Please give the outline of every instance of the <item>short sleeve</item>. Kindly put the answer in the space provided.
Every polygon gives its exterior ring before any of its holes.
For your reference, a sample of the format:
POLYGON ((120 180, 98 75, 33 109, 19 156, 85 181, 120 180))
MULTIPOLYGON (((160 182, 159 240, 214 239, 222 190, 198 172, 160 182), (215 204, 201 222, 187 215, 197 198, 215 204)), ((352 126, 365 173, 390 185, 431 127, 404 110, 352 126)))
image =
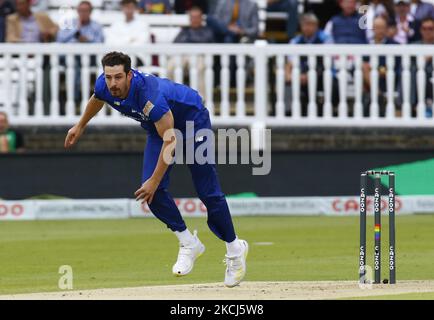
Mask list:
POLYGON ((164 114, 166 114, 170 109, 167 100, 163 95, 159 94, 154 101, 150 102, 150 100, 145 106, 145 115, 149 116, 152 122, 156 122, 160 120, 164 114))
POLYGON ((168 101, 164 92, 160 87, 160 83, 158 79, 152 75, 146 74, 139 74, 137 78, 136 87, 138 99, 137 103, 144 115, 148 118, 153 122, 158 122, 164 114, 165 114, 170 110, 170 106, 168 101))

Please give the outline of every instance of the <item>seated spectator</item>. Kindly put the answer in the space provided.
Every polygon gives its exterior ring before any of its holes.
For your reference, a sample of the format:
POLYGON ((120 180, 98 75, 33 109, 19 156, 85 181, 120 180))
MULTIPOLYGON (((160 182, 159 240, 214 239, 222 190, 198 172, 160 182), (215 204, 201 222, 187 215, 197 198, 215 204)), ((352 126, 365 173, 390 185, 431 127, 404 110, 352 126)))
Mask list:
POLYGON ((24 150, 24 143, 22 135, 17 131, 9 128, 8 115, 4 112, 0 111, 0 153, 23 152, 24 150))
POLYGON ((339 4, 341 8, 342 12, 340 14, 333 16, 327 24, 325 28, 325 32, 332 37, 334 43, 339 44, 363 44, 367 43, 366 33, 364 29, 360 28, 359 23, 363 18, 361 14, 357 10, 357 0, 339 0, 339 4))
MULTIPOLYGON (((203 11, 198 7, 193 7, 189 12, 190 23, 189 27, 183 28, 174 40, 175 43, 210 43, 214 42, 214 36, 212 30, 203 25, 203 11)), ((197 58, 197 66, 199 79, 198 80, 198 90, 202 97, 205 97, 205 79, 204 75, 205 71, 205 64, 203 56, 197 58)), ((174 71, 176 67, 175 60, 171 59, 168 64, 168 68, 169 78, 173 79, 174 71)), ((182 60, 182 66, 184 70, 184 75, 188 75, 189 59, 190 58, 186 57, 182 60)))
MULTIPOLYGON (((319 29, 319 20, 314 14, 308 13, 302 15, 300 18, 300 24, 301 34, 290 41, 291 44, 322 44, 329 43, 331 39, 323 31, 319 29)), ((308 74, 309 68, 307 56, 301 56, 299 68, 300 70, 300 96, 302 112, 301 113, 304 117, 307 113, 307 106, 309 101, 308 86, 308 74)), ((286 66, 285 78, 286 82, 285 100, 286 102, 286 112, 288 115, 291 113, 292 89, 291 85, 292 81, 293 57, 289 56, 286 66)), ((317 58, 316 66, 317 76, 317 91, 323 91, 323 86, 322 77, 324 68, 322 58, 317 58)))
POLYGON ((207 16, 207 24, 213 31, 217 41, 223 43, 253 42, 257 38, 259 30, 258 8, 256 3, 250 0, 232 0, 228 1, 224 0, 220 0, 217 5, 215 13, 207 16))
POLYGON ((176 43, 214 43, 214 36, 212 30, 208 27, 204 25, 203 16, 203 12, 201 8, 197 7, 193 7, 189 12, 190 25, 188 27, 184 27, 176 37, 174 41, 176 43))
POLYGON ((6 16, 10 15, 10 14, 14 13, 15 9, 12 3, 12 1, 8 0, 0 0, 0 43, 5 42, 6 30, 6 16))
POLYGON ((414 16, 415 20, 420 21, 424 20, 424 19, 429 17, 434 18, 434 6, 430 3, 419 0, 411 0, 411 4, 410 8, 411 12, 410 13, 414 16))
MULTIPOLYGON (((387 103, 387 84, 386 80, 387 76, 387 64, 385 56, 379 56, 377 69, 379 78, 378 87, 378 99, 380 114, 381 117, 385 116, 385 112, 387 103)), ((379 16, 374 19, 373 26, 374 35, 373 38, 370 42, 372 44, 382 44, 386 45, 393 44, 398 44, 397 42, 387 36, 388 28, 388 21, 383 16, 379 16)), ((365 116, 369 114, 370 98, 370 93, 371 79, 370 77, 372 69, 368 58, 364 58, 363 66, 362 67, 364 83, 364 114, 365 116)), ((396 91, 400 91, 400 84, 399 80, 401 76, 401 60, 399 57, 394 60, 395 82, 394 86, 396 91)), ((394 103, 399 106, 401 105, 401 98, 399 97, 394 103)))
MULTIPOLYGON (((433 86, 432 79, 434 75, 433 71, 434 67, 433 65, 432 56, 426 56, 424 70, 425 68, 425 94, 426 116, 431 118, 433 109, 432 110, 433 98, 433 86)), ((428 17, 422 20, 420 28, 421 40, 413 42, 414 44, 425 45, 434 45, 434 18, 428 17)), ((412 56, 411 63, 411 104, 413 108, 413 116, 415 115, 417 107, 418 102, 417 85, 417 63, 416 59, 412 56)))
POLYGON ((358 12, 360 13, 364 13, 366 18, 366 33, 368 42, 372 42, 374 35, 373 26, 373 22, 376 17, 381 16, 385 18, 392 23, 395 19, 395 12, 392 6, 388 0, 368 0, 362 2, 367 8, 366 12, 358 12))
POLYGON ((90 1, 81 1, 77 7, 78 19, 74 19, 71 25, 69 25, 65 28, 60 30, 57 35, 57 42, 68 43, 100 43, 104 42, 104 38, 103 29, 101 25, 95 21, 91 20, 91 14, 93 9, 92 5, 90 1))
MULTIPOLYGON (((325 32, 332 38, 332 42, 338 44, 367 44, 366 28, 364 28, 362 24, 366 19, 357 10, 357 0, 338 0, 341 9, 341 13, 332 17, 325 27, 325 32)), ((340 97, 339 86, 337 80, 338 72, 344 71, 348 72, 347 79, 349 85, 354 81, 354 56, 347 56, 345 62, 339 60, 341 59, 338 55, 333 57, 333 97, 340 97), (345 66, 345 70, 341 70, 339 67, 343 65, 345 66)), ((333 102, 334 108, 334 113, 336 113, 336 103, 333 102)))
POLYGON ((116 21, 106 30, 104 35, 106 40, 106 44, 111 45, 144 45, 151 41, 149 25, 144 21, 136 17, 135 13, 137 10, 137 0, 122 0, 120 5, 125 16, 125 20, 120 21, 116 21))
POLYGON ((297 30, 298 24, 298 0, 267 0, 267 11, 272 12, 283 12, 287 13, 287 34, 289 39, 293 38, 297 30))
POLYGON ((434 6, 430 3, 425 2, 420 0, 411 0, 410 11, 410 13, 414 18, 416 25, 416 32, 413 38, 414 41, 417 41, 421 39, 421 34, 419 31, 421 22, 426 18, 434 18, 434 6))
POLYGON ((201 9, 203 13, 207 13, 208 11, 208 1, 202 0, 175 0, 174 6, 174 10, 176 14, 184 14, 191 10, 192 8, 197 7, 201 9))
MULTIPOLYGON (((220 43, 243 43, 252 42, 257 38, 259 31, 259 24, 258 7, 256 3, 250 0, 232 0, 228 1, 224 0, 219 0, 215 12, 212 14, 207 15, 207 24, 213 31, 216 41, 220 43)), ((235 56, 230 56, 230 63, 229 67, 230 71, 230 86, 233 87, 236 85, 236 60, 235 56)), ((219 83, 219 75, 218 74, 215 83, 219 83)), ((219 62, 215 64, 218 66, 219 62)))
POLYGON ((421 39, 417 41, 411 42, 414 44, 434 44, 434 18, 430 17, 427 17, 422 20, 419 31, 421 35, 421 39))
POLYGON ((401 44, 406 44, 414 40, 415 35, 417 26, 413 16, 410 13, 410 0, 395 0, 395 24, 393 27, 393 39, 397 42, 401 44))
POLYGON ((46 13, 39 12, 33 13, 31 9, 31 0, 16 0, 16 8, 17 12, 8 16, 7 19, 7 32, 6 41, 15 43, 20 42, 28 43, 29 42, 49 42, 54 41, 58 30, 58 27, 50 18, 46 13))
POLYGON ((172 10, 171 5, 169 0, 140 0, 139 5, 139 9, 140 13, 153 14, 167 14, 172 12, 172 10))
MULTIPOLYGON (((64 43, 104 43, 104 37, 102 25, 90 19, 93 8, 91 2, 87 1, 81 1, 77 7, 78 19, 72 20, 72 23, 65 28, 60 30, 57 34, 57 42, 64 43)), ((75 87, 74 85, 76 105, 81 101, 81 63, 80 56, 75 56, 75 87)), ((92 56, 91 65, 96 65, 96 57, 92 56)), ((63 56, 60 63, 65 66, 65 60, 63 56)))

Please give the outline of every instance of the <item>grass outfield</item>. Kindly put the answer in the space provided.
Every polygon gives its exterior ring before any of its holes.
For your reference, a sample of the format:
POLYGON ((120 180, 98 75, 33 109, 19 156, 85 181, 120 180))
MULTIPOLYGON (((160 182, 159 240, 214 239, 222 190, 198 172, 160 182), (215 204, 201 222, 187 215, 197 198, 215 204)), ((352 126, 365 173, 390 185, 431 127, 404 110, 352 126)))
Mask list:
MULTIPOLYGON (((0 222, 0 294, 51 291, 58 291, 59 269, 61 265, 71 265, 74 273, 74 289, 108 288, 153 285, 223 282, 225 246, 209 231, 204 218, 187 219, 190 230, 197 229, 202 242, 206 245, 206 252, 197 262, 192 274, 182 278, 176 278, 171 273, 171 267, 176 259, 178 248, 176 237, 161 223, 155 219, 43 221, 0 222)), ((345 280, 356 280, 357 274, 359 230, 358 217, 235 217, 234 221, 239 237, 249 240, 250 248, 246 281, 345 280)), ((397 216, 397 279, 416 280, 427 280, 434 279, 432 268, 434 261, 434 215, 397 216)), ((372 265, 373 231, 373 216, 368 222, 368 264, 372 265)), ((387 276, 387 232, 383 232, 383 278, 387 276)), ((383 216, 383 230, 387 231, 387 218, 383 216)))

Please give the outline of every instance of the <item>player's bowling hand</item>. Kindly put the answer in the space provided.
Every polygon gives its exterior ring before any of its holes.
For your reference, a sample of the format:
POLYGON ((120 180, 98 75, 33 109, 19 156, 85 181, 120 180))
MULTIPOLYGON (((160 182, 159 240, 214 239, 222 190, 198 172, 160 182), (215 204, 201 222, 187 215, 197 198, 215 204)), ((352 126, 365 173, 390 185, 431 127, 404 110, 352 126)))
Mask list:
POLYGON ((135 192, 136 200, 138 202, 141 198, 142 200, 142 204, 146 202, 150 205, 153 199, 154 195, 154 194, 158 186, 158 182, 157 182, 151 178, 150 178, 135 192))
POLYGON ((66 148, 70 148, 71 147, 76 143, 83 132, 83 130, 80 126, 76 125, 69 130, 65 139, 64 147, 66 148))

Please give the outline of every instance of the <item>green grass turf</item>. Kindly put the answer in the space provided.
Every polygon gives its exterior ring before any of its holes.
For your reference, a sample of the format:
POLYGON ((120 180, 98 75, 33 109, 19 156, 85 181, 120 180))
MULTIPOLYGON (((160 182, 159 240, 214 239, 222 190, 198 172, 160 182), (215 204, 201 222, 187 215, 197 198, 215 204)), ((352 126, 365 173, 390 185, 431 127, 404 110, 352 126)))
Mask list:
MULTIPOLYGON (((59 269, 61 265, 72 265, 74 278, 74 289, 82 289, 152 285, 223 282, 224 266, 222 262, 226 246, 209 231, 204 218, 191 218, 186 220, 190 230, 198 229, 200 238, 206 246, 206 253, 197 261, 193 273, 183 278, 176 278, 171 273, 171 267, 176 259, 178 248, 176 237, 157 219, 43 221, 0 222, 0 294, 25 292, 58 291, 59 269)), ((246 281, 345 280, 357 280, 359 230, 358 217, 277 217, 235 217, 234 221, 239 237, 249 241, 250 249, 246 281), (272 246, 257 245, 256 242, 274 242, 272 246)), ((397 216, 397 279, 434 279, 432 268, 434 258, 434 215, 418 216, 397 216)), ((373 257, 373 217, 369 217, 368 258, 373 257)), ((383 233, 383 277, 387 277, 387 233, 383 233)), ((387 224, 383 224, 383 230, 387 231, 387 224)), ((388 222, 385 216, 382 223, 388 222)), ((367 259, 371 265, 373 259, 367 259)))

